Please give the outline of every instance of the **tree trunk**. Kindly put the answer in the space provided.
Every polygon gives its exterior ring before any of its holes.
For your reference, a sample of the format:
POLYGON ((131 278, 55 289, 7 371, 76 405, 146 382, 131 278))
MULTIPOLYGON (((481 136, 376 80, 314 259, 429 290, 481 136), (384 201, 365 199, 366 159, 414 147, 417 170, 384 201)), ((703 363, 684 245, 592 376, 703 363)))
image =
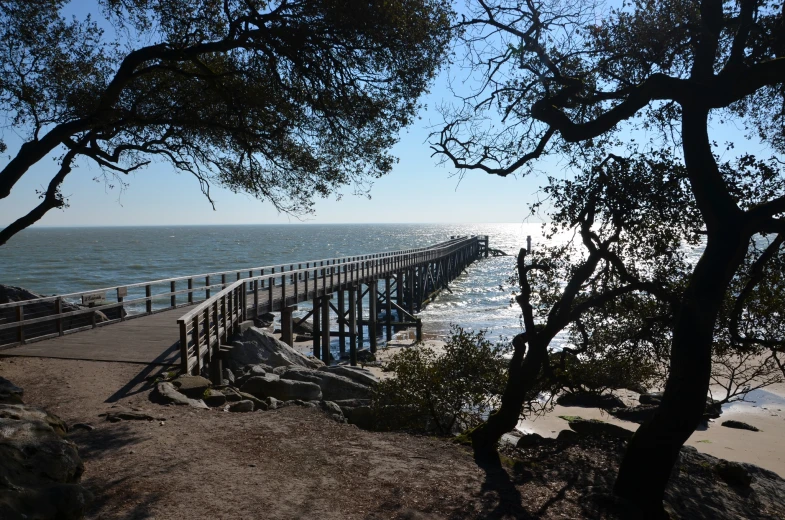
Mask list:
POLYGON ((487 421, 479 426, 471 432, 472 446, 476 454, 494 452, 501 437, 506 433, 514 429, 519 420, 522 408, 527 396, 534 386, 540 371, 546 358, 549 341, 530 341, 528 352, 524 358, 525 345, 524 341, 525 334, 517 335, 513 342, 515 349, 510 365, 507 382, 501 400, 501 405, 499 409, 490 415, 487 421))
POLYGON ((635 503, 650 518, 665 517, 662 501, 667 483, 682 446, 698 426, 704 413, 710 380, 711 358, 715 323, 729 282, 744 257, 750 236, 745 228, 744 215, 734 204, 728 202, 727 192, 711 153, 707 131, 706 113, 689 113, 685 109, 684 140, 685 158, 694 192, 708 229, 707 246, 695 268, 675 315, 669 374, 661 404, 653 417, 642 425, 631 439, 621 466, 614 490, 616 494, 635 503))

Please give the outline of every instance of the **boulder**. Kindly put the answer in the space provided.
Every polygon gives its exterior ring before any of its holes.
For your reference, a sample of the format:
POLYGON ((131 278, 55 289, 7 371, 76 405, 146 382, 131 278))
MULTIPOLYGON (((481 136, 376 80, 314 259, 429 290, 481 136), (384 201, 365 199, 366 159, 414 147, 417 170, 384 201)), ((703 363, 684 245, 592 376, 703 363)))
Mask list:
POLYGON ((618 408, 622 408, 626 407, 625 403, 615 395, 609 394, 599 394, 591 392, 572 392, 560 395, 557 399, 557 404, 569 407, 581 407, 607 409, 618 408))
POLYGON ((756 432, 761 432, 758 428, 749 424, 740 421, 732 420, 726 420, 720 424, 725 427, 737 429, 741 429, 756 432))
POLYGON ((249 400, 243 400, 232 403, 228 406, 228 410, 231 412, 245 413, 254 411, 254 403, 249 400))
POLYGON ((313 336, 313 327, 312 323, 303 319, 298 319, 294 318, 293 321, 293 331, 297 334, 301 334, 309 336, 313 336))
POLYGON ((0 403, 13 404, 23 404, 22 398, 24 393, 23 389, 19 388, 8 380, 0 376, 0 403))
POLYGON ((59 418, 43 410, 19 404, 1 404, 0 409, 0 518, 62 519, 67 520, 82 518, 93 496, 78 483, 84 468, 75 445, 61 436, 65 433, 64 424, 59 418))
POLYGON ((610 414, 619 419, 634 422, 641 424, 648 419, 653 416, 658 407, 656 404, 643 404, 633 407, 616 408, 609 410, 610 414))
POLYGON ((559 442, 567 444, 575 442, 580 438, 580 434, 573 430, 569 429, 567 430, 563 430, 558 433, 556 440, 559 442))
MULTIPOLYGON (((720 402, 716 401, 707 396, 703 419, 706 420, 719 418, 722 412, 722 406, 720 402)), ((650 405, 659 406, 662 400, 663 392, 652 392, 639 395, 639 402, 644 405, 650 405)))
POLYGON ((268 397, 273 397, 279 400, 286 401, 299 399, 306 400, 322 400, 322 392, 319 386, 312 382, 308 382, 285 379, 279 379, 270 373, 264 376, 256 376, 249 379, 241 389, 242 391, 250 394, 260 399, 268 397))
POLYGON ((203 399, 206 405, 210 407, 218 407, 222 406, 226 403, 227 399, 226 395, 222 392, 218 390, 212 389, 207 389, 204 393, 203 399))
POLYGON ((321 389, 322 395, 325 400, 370 399, 373 390, 368 386, 358 383, 347 377, 328 371, 318 371, 303 369, 299 367, 291 367, 282 374, 280 379, 302 381, 317 384, 321 389))
POLYGON ((239 401, 243 399, 239 392, 235 389, 230 387, 221 390, 225 397, 226 397, 226 401, 233 402, 239 401))
POLYGON ((285 406, 283 401, 281 401, 273 397, 268 397, 265 399, 266 405, 267 403, 268 410, 273 410, 285 406))
POLYGON ((350 379, 360 384, 373 387, 380 380, 371 372, 369 370, 357 367, 337 365, 335 366, 324 366, 319 368, 318 370, 336 374, 350 379))
POLYGON ((527 448, 537 446, 541 444, 545 441, 545 438, 535 432, 530 434, 525 434, 520 437, 516 443, 516 448, 527 448))
POLYGON ((560 416, 567 421, 570 428, 577 433, 583 435, 590 435, 607 436, 616 438, 627 439, 633 436, 633 432, 619 426, 593 419, 584 419, 580 417, 560 416))
POLYGON ((275 318, 275 314, 267 312, 253 319, 253 325, 258 328, 265 329, 273 325, 275 318))
POLYGON ((346 421, 341 408, 335 403, 331 401, 321 401, 319 405, 323 411, 336 421, 341 423, 345 423, 346 421))
POLYGON ((57 416, 39 408, 18 404, 0 404, 0 420, 4 420, 17 421, 23 424, 31 424, 35 425, 36 429, 50 429, 56 434, 60 436, 65 436, 68 430, 66 424, 57 416))
POLYGON ((228 368, 224 368, 223 371, 223 379, 229 383, 226 383, 231 385, 235 384, 235 376, 233 372, 228 368))
POLYGON ((179 376, 170 382, 177 388, 177 390, 181 393, 190 398, 195 399, 201 399, 205 394, 208 388, 212 386, 211 381, 201 376, 196 376, 184 374, 179 376))
POLYGON ((169 382, 161 382, 156 385, 156 391, 151 396, 152 399, 162 404, 186 405, 196 408, 208 409, 208 406, 201 400, 191 399, 177 391, 177 390, 173 384, 169 382))
POLYGON ((752 476, 745 466, 737 462, 733 462, 724 460, 719 460, 721 461, 714 466, 714 471, 727 483, 732 486, 743 488, 748 488, 751 484, 753 480, 752 476))
POLYGON ((234 348, 229 352, 228 359, 229 364, 232 368, 263 363, 274 367, 298 365, 308 368, 315 369, 323 365, 320 361, 308 358, 266 332, 254 327, 248 327, 232 342, 234 348))
POLYGON ((254 410, 258 411, 259 410, 265 411, 269 408, 266 402, 259 399, 251 394, 243 392, 239 393, 243 400, 248 400, 254 403, 254 410))

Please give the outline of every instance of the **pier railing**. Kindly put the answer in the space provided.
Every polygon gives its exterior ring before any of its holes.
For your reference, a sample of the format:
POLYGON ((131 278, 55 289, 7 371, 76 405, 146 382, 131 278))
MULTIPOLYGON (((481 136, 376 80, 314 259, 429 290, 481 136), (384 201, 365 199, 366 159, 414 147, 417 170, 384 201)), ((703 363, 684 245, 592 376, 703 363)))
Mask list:
POLYGON ((288 271, 248 277, 236 281, 198 305, 177 320, 180 330, 180 343, 182 370, 187 373, 197 373, 219 353, 221 346, 227 344, 229 336, 238 331, 241 322, 253 316, 278 310, 361 283, 367 283, 422 264, 433 262, 462 250, 470 250, 478 257, 483 237, 464 237, 454 239, 431 247, 356 257, 349 257, 331 260, 324 264, 314 265, 288 271))
POLYGON ((345 265, 358 266, 389 265, 393 262, 401 262, 412 255, 422 255, 441 247, 448 247, 454 240, 436 246, 381 253, 307 261, 175 277, 103 288, 0 304, 0 349, 11 348, 18 345, 81 331, 176 308, 195 305, 201 301, 211 301, 215 291, 224 292, 241 280, 245 281, 258 300, 260 289, 274 295, 281 279, 293 279, 296 274, 298 282, 306 275, 312 285, 316 271, 330 272, 332 277, 345 265))

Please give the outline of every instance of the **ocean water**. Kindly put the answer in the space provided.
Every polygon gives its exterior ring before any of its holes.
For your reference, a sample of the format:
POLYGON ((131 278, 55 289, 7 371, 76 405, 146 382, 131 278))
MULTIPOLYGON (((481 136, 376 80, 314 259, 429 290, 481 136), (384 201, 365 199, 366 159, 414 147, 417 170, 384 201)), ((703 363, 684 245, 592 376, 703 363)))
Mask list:
MULTIPOLYGON (((18 286, 46 295, 75 292, 179 276, 365 254, 433 245, 456 235, 489 235, 490 247, 515 255, 521 247, 525 247, 527 235, 531 235, 535 248, 542 225, 534 223, 512 224, 321 224, 222 226, 101 227, 91 228, 35 228, 26 230, 0 248, 0 283, 18 286)), ((421 313, 425 334, 447 336, 452 324, 473 330, 486 329, 491 340, 502 336, 511 337, 521 330, 519 309, 510 305, 510 293, 506 281, 514 269, 515 256, 486 258, 474 263, 450 285, 451 292, 445 291, 421 313)))

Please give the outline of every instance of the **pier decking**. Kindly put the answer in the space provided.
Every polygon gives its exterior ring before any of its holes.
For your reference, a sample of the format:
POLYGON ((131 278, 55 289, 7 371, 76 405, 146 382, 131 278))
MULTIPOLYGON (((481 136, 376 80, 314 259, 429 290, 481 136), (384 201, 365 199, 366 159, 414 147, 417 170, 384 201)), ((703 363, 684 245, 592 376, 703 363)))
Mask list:
POLYGON ((415 314, 471 262, 489 253, 487 237, 458 237, 430 247, 360 256, 337 258, 167 279, 10 303, 0 305, 0 356, 30 356, 170 365, 179 365, 183 371, 195 373, 209 366, 216 378, 220 377, 220 363, 215 363, 232 333, 238 331, 241 322, 268 312, 281 312, 282 340, 292 345, 293 339, 292 313, 299 302, 312 302, 313 338, 314 355, 329 362, 330 327, 330 315, 337 316, 340 353, 344 354, 348 339, 351 362, 355 364, 357 347, 363 343, 363 326, 367 328, 370 348, 375 351, 378 333, 382 331, 389 341, 394 327, 416 327, 419 335, 421 324, 415 314), (72 303, 80 297, 83 304, 91 302, 100 304, 93 307, 80 307, 72 303))

